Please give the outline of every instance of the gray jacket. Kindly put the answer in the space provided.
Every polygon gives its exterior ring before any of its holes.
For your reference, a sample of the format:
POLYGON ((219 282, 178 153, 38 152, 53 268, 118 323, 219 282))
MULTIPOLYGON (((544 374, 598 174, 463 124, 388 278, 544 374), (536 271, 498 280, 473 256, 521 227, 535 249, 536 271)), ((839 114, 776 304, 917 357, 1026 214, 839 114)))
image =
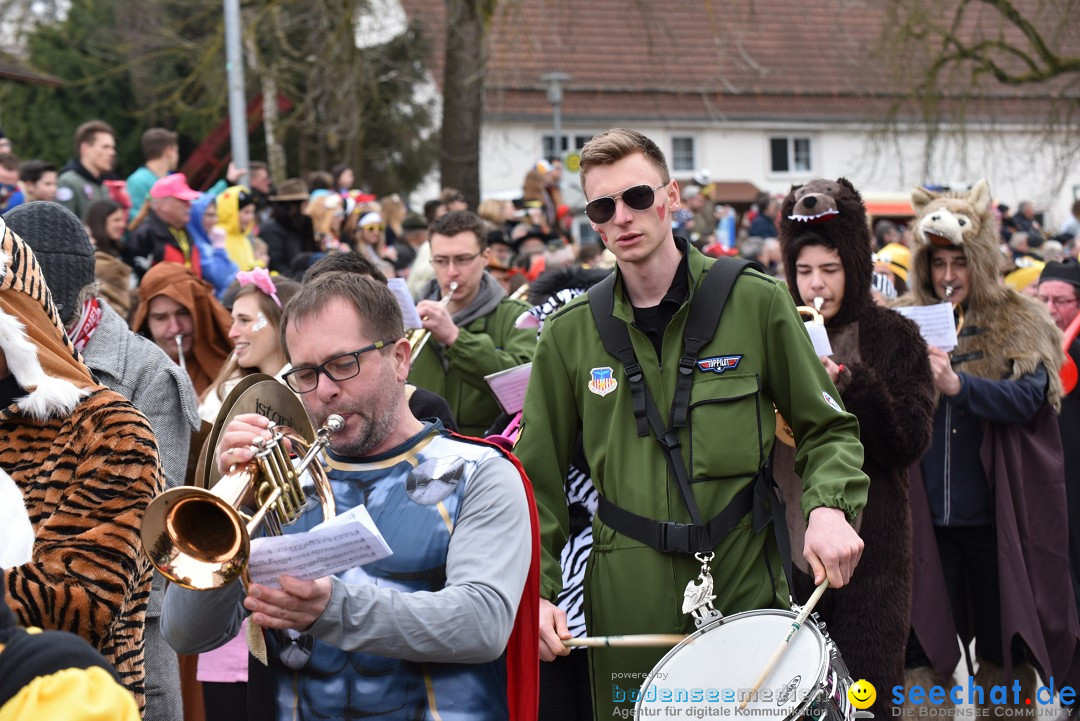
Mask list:
MULTIPOLYGON (((190 378, 152 341, 131 331, 123 319, 103 300, 99 299, 103 314, 100 324, 87 343, 82 354, 85 362, 99 382, 126 397, 148 418, 155 435, 167 487, 172 488, 184 484, 192 432, 199 427, 198 404, 190 378)), ((155 572, 147 616, 153 618, 160 614, 163 586, 163 578, 155 572)))
POLYGON ((129 399, 148 418, 158 442, 160 456, 168 489, 184 484, 191 434, 199 428, 198 403, 189 377, 152 341, 131 331, 123 319, 106 302, 100 301, 104 317, 83 351, 84 361, 100 382, 129 399))

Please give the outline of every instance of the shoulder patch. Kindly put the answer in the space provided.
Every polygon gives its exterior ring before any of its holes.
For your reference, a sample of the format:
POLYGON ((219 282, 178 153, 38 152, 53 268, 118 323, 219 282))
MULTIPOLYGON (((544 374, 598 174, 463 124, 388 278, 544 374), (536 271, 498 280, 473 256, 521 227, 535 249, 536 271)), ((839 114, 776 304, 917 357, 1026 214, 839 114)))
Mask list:
POLYGON ((597 367, 590 370, 591 379, 588 384, 588 390, 598 396, 603 397, 615 391, 618 386, 618 382, 614 377, 612 367, 597 367))
POLYGON ((826 391, 822 391, 822 395, 826 403, 831 407, 838 412, 843 412, 843 410, 834 398, 826 391))
POLYGON ((71 188, 66 186, 58 186, 55 197, 57 201, 63 202, 67 202, 73 199, 74 194, 71 188))

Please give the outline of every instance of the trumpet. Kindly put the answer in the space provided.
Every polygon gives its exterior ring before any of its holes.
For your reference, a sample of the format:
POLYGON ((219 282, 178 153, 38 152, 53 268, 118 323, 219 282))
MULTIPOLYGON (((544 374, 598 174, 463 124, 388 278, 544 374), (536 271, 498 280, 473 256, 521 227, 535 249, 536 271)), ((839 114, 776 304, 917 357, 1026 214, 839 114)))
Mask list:
MULTIPOLYGON (((242 465, 234 464, 210 490, 188 485, 171 489, 154 498, 147 507, 140 532, 143 549, 156 569, 172 582, 194 591, 220 588, 246 574, 252 533, 264 522, 268 533, 280 535, 281 527, 297 521, 308 503, 300 478, 310 469, 325 521, 335 517, 334 497, 325 470, 314 460, 330 442, 329 435, 344 428, 344 419, 332 414, 311 440, 293 429, 270 422, 271 439, 257 441, 254 458, 242 465), (257 510, 249 517, 239 510, 244 499, 253 493, 257 510), (302 459, 294 466, 286 447, 286 442, 302 459)), ((248 410, 243 403, 255 396, 276 415, 286 419, 299 413, 304 422, 308 418, 298 398, 277 380, 264 376, 265 380, 235 389, 225 401, 214 428, 219 432, 232 417, 248 410)), ((214 463, 213 452, 206 454, 202 463, 214 463)), ((211 449, 218 433, 210 437, 211 449)))
MULTIPOLYGON (((778 440, 792 448, 796 446, 793 430, 774 404, 774 411, 776 424, 775 435, 778 440)), ((822 297, 814 297, 813 302, 814 306, 798 306, 797 310, 801 316, 807 316, 813 325, 824 325, 824 319, 820 311, 824 301, 822 297)))
POLYGON ((527 296, 529 288, 529 283, 524 283, 512 292, 508 297, 511 300, 525 299, 527 296))
MULTIPOLYGON (((415 363, 420 353, 430 337, 430 331, 424 328, 411 329, 406 335, 411 347, 410 362, 410 366, 415 363)), ((439 304, 445 308, 450 302, 459 285, 457 282, 451 282, 449 286, 448 293, 440 299, 439 304)))

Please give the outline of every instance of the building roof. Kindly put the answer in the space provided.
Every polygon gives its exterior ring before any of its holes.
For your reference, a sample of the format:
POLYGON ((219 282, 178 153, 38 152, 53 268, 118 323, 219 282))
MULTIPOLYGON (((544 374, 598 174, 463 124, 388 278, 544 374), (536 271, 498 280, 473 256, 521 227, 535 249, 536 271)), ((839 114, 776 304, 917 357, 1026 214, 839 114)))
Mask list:
POLYGON ((0 79, 5 80, 10 80, 27 84, 35 84, 56 87, 63 85, 63 81, 53 76, 29 70, 20 66, 5 62, 0 62, 0 79))
MULTIPOLYGON (((723 3, 707 0, 668 0, 662 4, 636 0, 524 0, 499 4, 490 32, 485 116, 510 120, 541 120, 551 116, 542 75, 559 70, 573 78, 564 84, 563 119, 591 122, 642 119, 691 122, 728 121, 877 121, 889 115, 914 116, 920 109, 900 103, 909 80, 894 73, 878 52, 887 18, 882 4, 871 0, 751 0, 723 3)), ((1012 122, 1040 119, 1062 84, 1008 87, 988 82, 978 98, 965 103, 965 118, 1012 122)), ((442 83, 444 0, 401 0, 407 15, 420 24, 432 50, 431 65, 438 83, 442 83)), ((973 28, 990 22, 984 14, 970 21, 973 28)))

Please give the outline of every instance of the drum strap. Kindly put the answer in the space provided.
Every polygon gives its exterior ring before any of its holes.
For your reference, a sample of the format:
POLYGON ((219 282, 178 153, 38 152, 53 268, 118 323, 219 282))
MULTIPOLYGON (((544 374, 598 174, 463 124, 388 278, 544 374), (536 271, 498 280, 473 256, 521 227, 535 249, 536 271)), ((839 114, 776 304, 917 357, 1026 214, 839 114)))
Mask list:
POLYGON ((756 534, 772 522, 787 575, 790 580, 790 556, 783 502, 773 482, 768 462, 763 465, 755 482, 738 493, 721 513, 705 523, 699 511, 681 451, 678 431, 686 422, 694 371, 700 350, 711 341, 733 286, 746 268, 761 268, 751 261, 721 258, 707 269, 700 287, 693 297, 684 333, 683 348, 670 416, 670 425, 666 427, 649 391, 632 345, 626 323, 613 315, 615 272, 589 290, 589 305, 605 349, 622 363, 631 389, 632 404, 639 438, 652 434, 661 447, 692 520, 691 524, 652 520, 621 508, 600 495, 597 515, 603 523, 614 530, 660 551, 672 553, 693 553, 713 550, 743 517, 753 511, 753 529, 756 534))

